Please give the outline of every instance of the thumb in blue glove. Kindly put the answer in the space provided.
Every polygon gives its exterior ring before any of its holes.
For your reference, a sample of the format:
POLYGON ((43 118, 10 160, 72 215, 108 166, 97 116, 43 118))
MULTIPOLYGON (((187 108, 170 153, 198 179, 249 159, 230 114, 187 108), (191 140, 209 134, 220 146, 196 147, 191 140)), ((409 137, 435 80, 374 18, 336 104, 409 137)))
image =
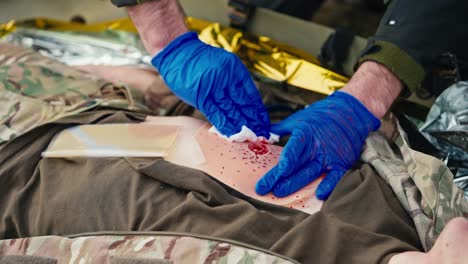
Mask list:
POLYGON ((299 190, 325 173, 325 177, 319 185, 316 191, 316 197, 322 200, 327 199, 343 175, 354 163, 359 157, 363 145, 370 132, 379 129, 380 121, 368 111, 364 105, 351 95, 344 92, 336 92, 323 100, 319 101, 292 115, 278 124, 272 126, 272 132, 281 136, 292 134, 280 157, 279 163, 257 182, 256 188, 257 194, 264 195, 270 192, 279 197, 284 197, 299 190))
POLYGON ((255 133, 257 137, 270 138, 270 120, 259 93, 247 69, 237 56, 220 48, 213 47, 200 41, 196 33, 190 32, 178 37, 153 58, 152 63, 159 71, 166 83, 175 94, 184 101, 201 111, 220 133, 229 137, 241 131, 244 125, 255 133))

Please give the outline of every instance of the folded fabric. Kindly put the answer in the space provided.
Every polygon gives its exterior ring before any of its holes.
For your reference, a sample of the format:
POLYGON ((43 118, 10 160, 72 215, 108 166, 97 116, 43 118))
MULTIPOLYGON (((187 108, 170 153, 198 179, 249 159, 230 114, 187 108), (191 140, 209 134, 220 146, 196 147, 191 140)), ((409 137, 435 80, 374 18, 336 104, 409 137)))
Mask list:
POLYGON ((79 124, 106 124, 141 122, 137 115, 128 112, 94 111, 66 118, 37 127, 0 147, 0 220, 0 239, 50 235, 63 235, 112 230, 131 231, 167 231, 206 235, 237 241, 272 251, 292 258, 302 263, 363 263, 387 262, 394 253, 422 249, 413 223, 390 188, 369 165, 364 164, 345 175, 320 211, 311 215, 297 210, 265 203, 245 196, 202 172, 159 159, 139 158, 68 158, 62 159, 40 158, 41 153, 55 135, 64 129, 79 124))
POLYGON ((453 183, 454 175, 441 160, 414 150, 410 148, 406 135, 392 114, 383 120, 381 129, 376 133, 372 133, 367 139, 361 159, 374 167, 380 177, 384 179, 391 187, 408 214, 412 218, 420 239, 421 243, 426 251, 430 250, 438 236, 449 221, 456 217, 468 217, 468 204, 461 189, 453 183))
POLYGON ((162 158, 176 164, 204 171, 223 183, 248 196, 265 202, 297 209, 311 214, 319 211, 323 203, 315 197, 315 190, 321 179, 316 180, 297 192, 285 197, 278 198, 270 194, 263 196, 258 195, 254 188, 256 181, 277 164, 282 147, 267 144, 263 142, 248 142, 243 143, 229 142, 210 131, 211 124, 203 121, 187 117, 158 117, 148 116, 146 122, 138 124, 122 124, 88 125, 78 126, 64 130, 54 138, 52 142, 42 156, 51 158, 90 157, 145 157, 162 158))

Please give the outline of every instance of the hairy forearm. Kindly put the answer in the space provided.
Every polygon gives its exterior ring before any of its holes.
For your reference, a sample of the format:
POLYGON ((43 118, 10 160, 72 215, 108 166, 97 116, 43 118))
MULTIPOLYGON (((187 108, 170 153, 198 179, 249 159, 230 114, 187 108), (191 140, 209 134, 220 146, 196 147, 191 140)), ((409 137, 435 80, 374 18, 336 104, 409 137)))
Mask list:
POLYGON ((185 23, 185 15, 177 0, 156 0, 129 7, 128 12, 138 31, 145 47, 150 55, 154 56, 173 40, 184 33, 188 32, 188 29, 185 23))
POLYGON ((346 92, 352 95, 364 104, 368 110, 380 119, 387 113, 393 103, 402 91, 403 87, 401 82, 391 71, 381 64, 371 61, 367 61, 362 64, 349 82, 341 91, 346 92))

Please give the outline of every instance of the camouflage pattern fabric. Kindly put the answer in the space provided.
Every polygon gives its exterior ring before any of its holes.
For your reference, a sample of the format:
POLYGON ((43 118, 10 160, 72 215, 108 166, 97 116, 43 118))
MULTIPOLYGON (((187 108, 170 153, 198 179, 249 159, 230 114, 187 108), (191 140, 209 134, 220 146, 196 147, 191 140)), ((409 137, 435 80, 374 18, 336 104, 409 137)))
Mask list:
POLYGON ((198 264, 221 263, 225 264, 250 263, 266 263, 287 264, 298 263, 293 260, 268 252, 229 241, 223 241, 179 235, 144 235, 130 234, 125 236, 121 235, 86 236, 71 238, 53 236, 17 239, 0 241, 0 256, 13 255, 37 256, 57 259, 57 263, 124 263, 128 264, 145 263, 163 263, 198 264))
POLYGON ((367 139, 361 159, 373 166, 381 177, 390 185, 398 199, 413 220, 422 244, 426 251, 431 249, 435 241, 447 223, 455 217, 468 217, 468 204, 461 189, 453 183, 454 176, 450 170, 437 158, 412 150, 409 145, 406 135, 394 117, 390 115, 382 121, 382 127, 378 132, 374 133, 367 139))
POLYGON ((113 84, 67 66, 55 60, 43 56, 31 50, 8 44, 0 44, 0 145, 5 142, 39 125, 82 112, 100 106, 106 106, 135 111, 147 111, 142 94, 135 90, 125 86, 113 84))
MULTIPOLYGON (((146 111, 143 95, 137 91, 127 87, 116 85, 89 75, 27 49, 21 48, 8 44, 0 44, 0 145, 5 142, 39 125, 101 106, 107 106, 136 111, 146 111)), ((413 219, 421 241, 425 249, 429 250, 449 220, 455 217, 468 215, 468 206, 461 190, 453 184, 453 174, 440 160, 415 151, 410 148, 404 132, 392 116, 383 121, 381 129, 369 137, 361 157, 363 161, 373 166, 381 177, 390 185, 401 203, 413 219)), ((305 94, 295 94, 293 90, 283 91, 279 89, 259 86, 266 105, 288 105, 291 112, 305 105, 302 99, 309 102, 314 98, 304 99, 305 94)), ((179 100, 168 100, 170 107, 164 107, 172 110, 165 114, 193 114, 194 109, 186 106, 179 100)), ((277 112, 278 116, 273 116, 272 120, 281 119, 290 112, 282 110, 277 112)))

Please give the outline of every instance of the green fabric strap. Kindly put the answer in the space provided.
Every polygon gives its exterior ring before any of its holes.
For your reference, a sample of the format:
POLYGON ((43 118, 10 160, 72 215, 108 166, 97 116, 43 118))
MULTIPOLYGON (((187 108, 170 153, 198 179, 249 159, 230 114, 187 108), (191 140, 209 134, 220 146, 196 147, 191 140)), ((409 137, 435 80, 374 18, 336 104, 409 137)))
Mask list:
POLYGON ((409 55, 394 44, 384 41, 374 41, 366 50, 359 60, 359 65, 366 61, 374 61, 383 64, 399 78, 409 90, 413 92, 420 88, 421 84, 425 77, 425 73, 424 68, 409 55))

